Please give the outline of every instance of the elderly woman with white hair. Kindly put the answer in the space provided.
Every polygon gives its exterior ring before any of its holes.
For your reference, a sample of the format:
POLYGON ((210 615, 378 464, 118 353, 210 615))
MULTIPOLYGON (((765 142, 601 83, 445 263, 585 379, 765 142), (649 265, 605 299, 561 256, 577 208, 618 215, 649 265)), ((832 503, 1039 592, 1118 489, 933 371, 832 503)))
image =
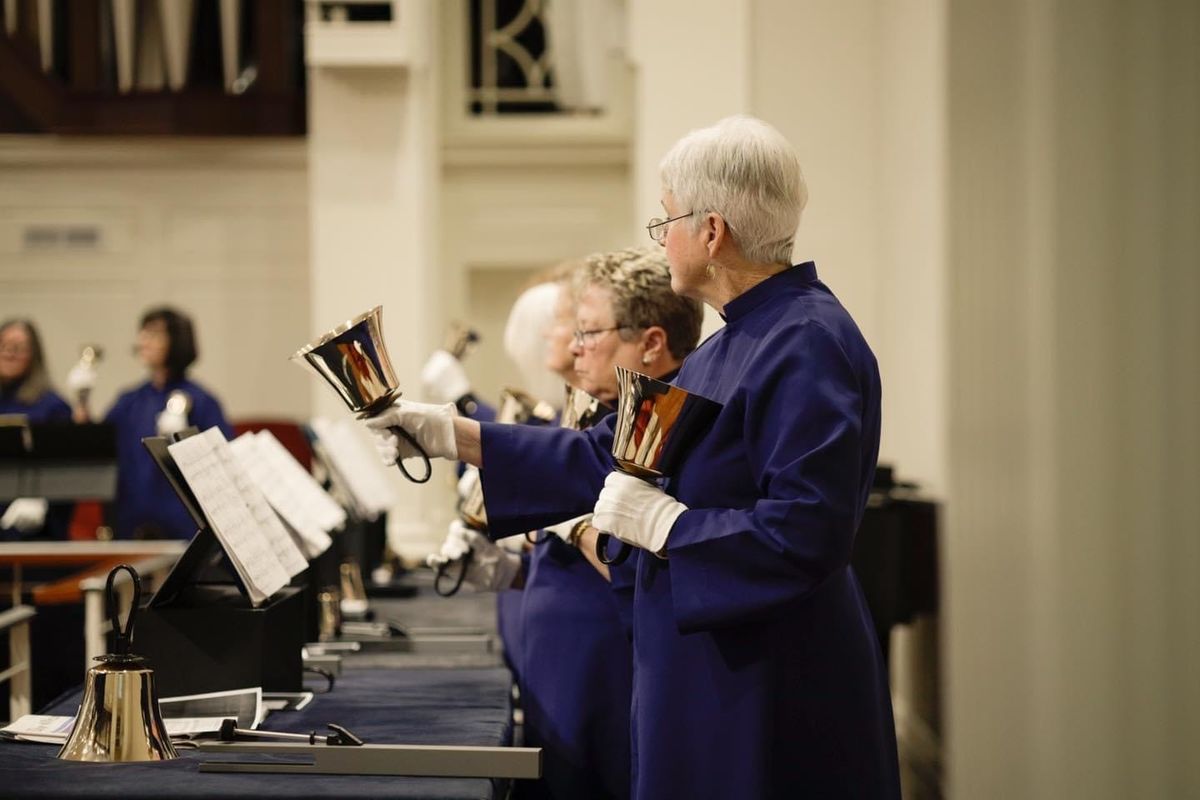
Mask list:
POLYGON ((610 424, 579 435, 563 431, 515 432, 454 417, 450 411, 398 405, 386 421, 414 432, 428 451, 482 465, 485 494, 492 474, 521 471, 530 490, 517 497, 488 496, 489 522, 496 531, 527 529, 594 508, 593 526, 639 548, 634 606, 633 797, 899 797, 898 765, 887 674, 850 556, 874 472, 880 435, 880 382, 875 358, 851 317, 817 275, 813 262, 790 266, 794 239, 807 193, 795 151, 776 129, 758 120, 738 116, 686 135, 661 161, 663 218, 650 220, 650 235, 666 248, 674 292, 703 301, 721 314, 727 324, 686 359, 674 383, 722 404, 722 409, 673 478, 660 487, 612 471, 610 424))

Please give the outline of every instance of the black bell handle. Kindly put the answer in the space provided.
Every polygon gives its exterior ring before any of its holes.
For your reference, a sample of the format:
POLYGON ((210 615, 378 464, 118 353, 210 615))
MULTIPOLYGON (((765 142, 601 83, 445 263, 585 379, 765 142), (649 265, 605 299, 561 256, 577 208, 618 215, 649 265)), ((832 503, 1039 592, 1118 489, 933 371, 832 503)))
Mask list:
POLYGON ((608 548, 609 542, 612 537, 610 533, 602 532, 598 532, 595 547, 595 552, 598 560, 605 565, 621 565, 627 560, 632 551, 632 546, 626 543, 622 542, 615 556, 610 558, 608 548))
POLYGON ((449 573, 448 567, 455 562, 449 561, 439 564, 436 570, 434 589, 437 594, 444 597, 450 597, 454 595, 461 589, 474 554, 473 550, 469 550, 458 560, 461 564, 460 572, 449 589, 445 589, 443 581, 449 573))
POLYGON ((416 450, 424 465, 424 476, 419 478, 413 476, 404 465, 402 457, 397 457, 396 465, 407 479, 415 483, 421 484, 426 482, 430 479, 432 470, 430 459, 426 452, 409 432, 398 426, 393 426, 388 429, 392 434, 403 439, 416 450))
POLYGON ((136 614, 140 605, 141 591, 140 577, 135 569, 127 564, 120 564, 113 568, 108 575, 106 583, 106 600, 107 612, 115 638, 115 654, 120 655, 128 655, 132 641, 136 614), (115 584, 116 575, 122 571, 127 571, 130 575, 134 588, 132 604, 129 611, 124 628, 120 627, 119 614, 117 607, 118 597, 115 584))

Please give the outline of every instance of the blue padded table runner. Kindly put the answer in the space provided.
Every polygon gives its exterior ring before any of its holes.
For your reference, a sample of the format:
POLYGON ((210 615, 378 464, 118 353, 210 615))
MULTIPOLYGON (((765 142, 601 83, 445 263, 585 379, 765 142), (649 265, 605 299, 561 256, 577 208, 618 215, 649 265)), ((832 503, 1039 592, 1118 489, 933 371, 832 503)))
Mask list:
MULTIPOLYGON (((199 773, 201 760, 228 759, 229 755, 182 750, 179 760, 131 764, 97 764, 57 761, 57 746, 25 743, 0 743, 0 796, 8 798, 110 798, 159 800, 163 798, 289 798, 490 798, 503 795, 503 787, 485 779, 471 779, 267 774, 199 773)), ((349 669, 338 678, 333 694, 318 694, 303 711, 272 713, 262 729, 292 732, 325 731, 326 723, 342 724, 368 743, 497 746, 512 744, 510 676, 506 668, 426 670, 349 669)), ((79 702, 78 690, 57 700, 40 713, 66 715, 74 714, 79 702)))

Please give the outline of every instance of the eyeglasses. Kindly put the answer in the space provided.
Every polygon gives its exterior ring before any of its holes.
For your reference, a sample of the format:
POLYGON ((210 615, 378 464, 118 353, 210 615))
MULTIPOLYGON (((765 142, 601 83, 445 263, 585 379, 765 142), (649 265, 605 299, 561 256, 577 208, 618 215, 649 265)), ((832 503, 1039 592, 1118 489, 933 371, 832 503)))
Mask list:
POLYGON ((588 330, 575 330, 573 333, 573 340, 576 346, 589 350, 593 349, 596 345, 601 335, 605 333, 632 327, 625 325, 618 325, 613 327, 588 330))
POLYGON ((667 232, 667 224, 677 220, 692 216, 694 212, 688 212, 690 213, 667 219, 657 218, 652 218, 649 222, 646 228, 651 238, 656 242, 660 244, 664 243, 667 232))

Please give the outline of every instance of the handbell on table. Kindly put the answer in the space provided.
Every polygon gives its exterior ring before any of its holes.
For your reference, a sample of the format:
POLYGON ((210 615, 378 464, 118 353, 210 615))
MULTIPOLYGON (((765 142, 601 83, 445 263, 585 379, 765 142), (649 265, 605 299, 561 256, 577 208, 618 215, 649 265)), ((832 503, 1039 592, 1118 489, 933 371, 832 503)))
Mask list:
POLYGON ((98 665, 89 669, 86 677, 82 702, 71 734, 57 755, 61 760, 95 762, 139 762, 169 760, 177 757, 160 712, 153 672, 142 657, 129 653, 141 592, 139 575, 130 565, 121 564, 109 573, 106 586, 108 612, 116 638, 116 653, 97 656, 98 665), (133 600, 124 630, 119 625, 115 579, 122 570, 130 572, 134 589, 133 600))

